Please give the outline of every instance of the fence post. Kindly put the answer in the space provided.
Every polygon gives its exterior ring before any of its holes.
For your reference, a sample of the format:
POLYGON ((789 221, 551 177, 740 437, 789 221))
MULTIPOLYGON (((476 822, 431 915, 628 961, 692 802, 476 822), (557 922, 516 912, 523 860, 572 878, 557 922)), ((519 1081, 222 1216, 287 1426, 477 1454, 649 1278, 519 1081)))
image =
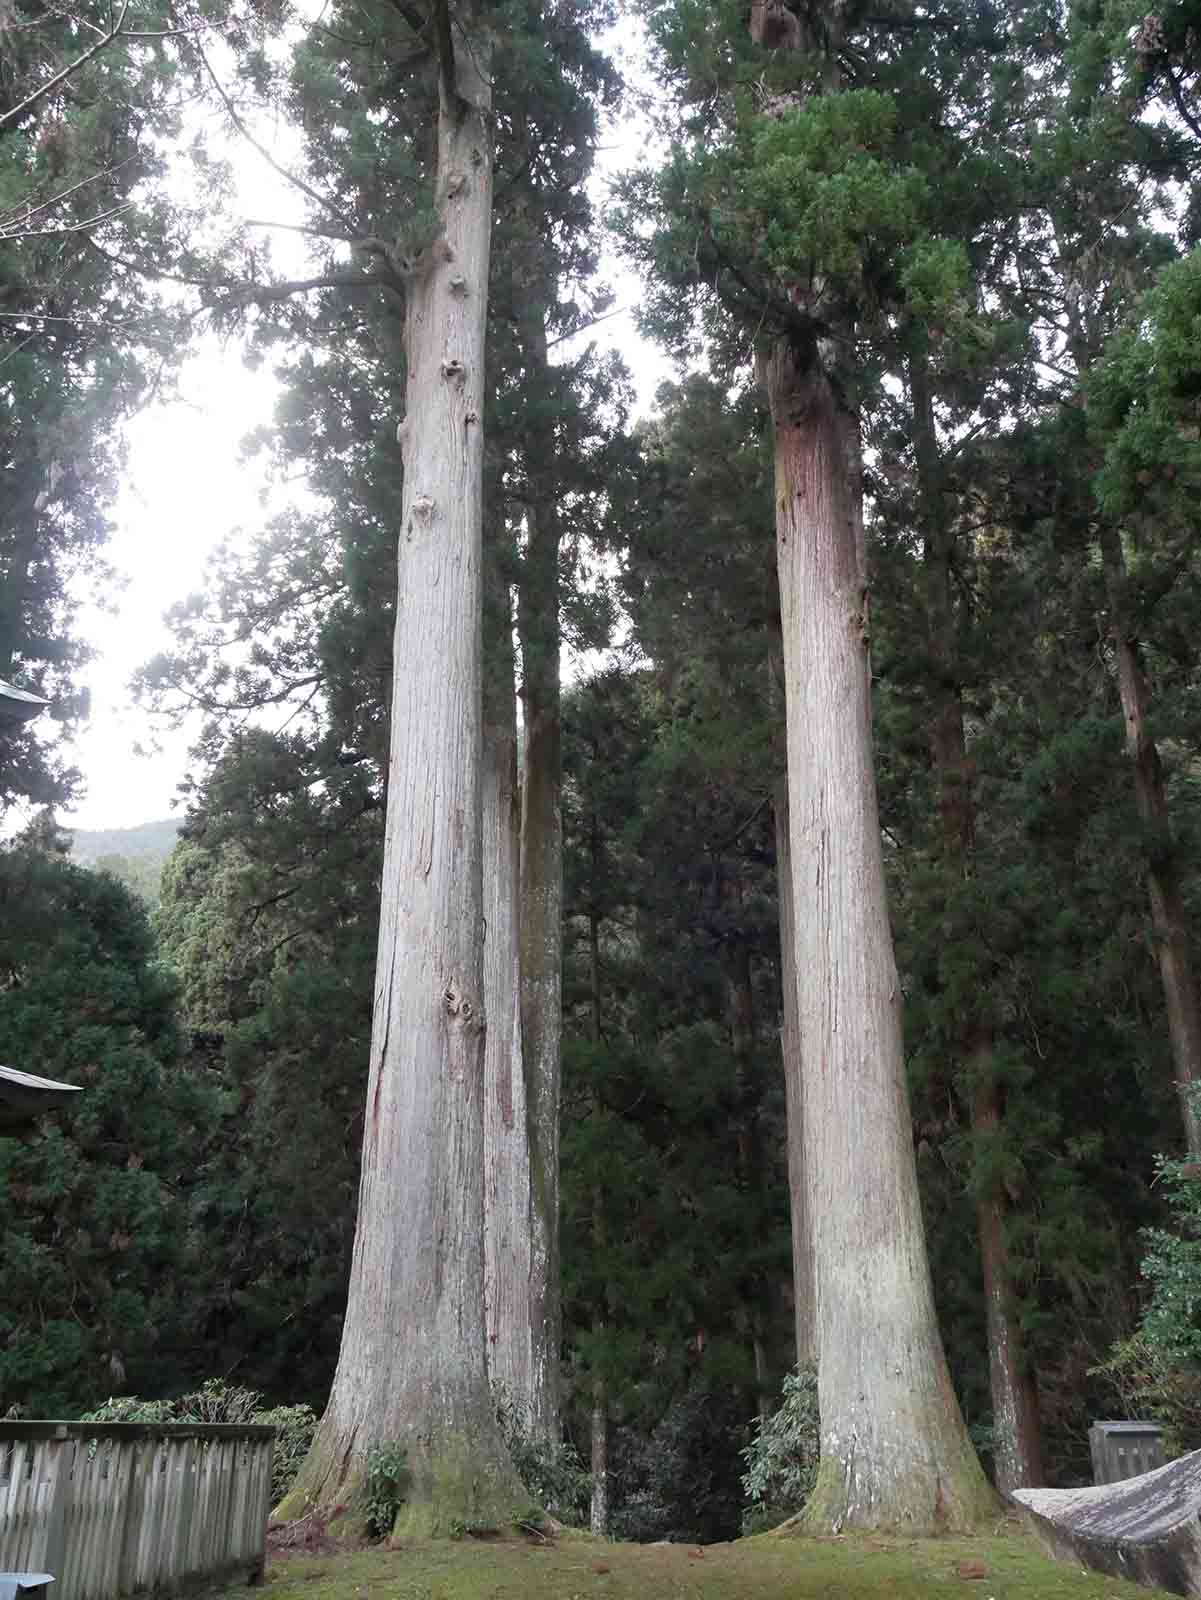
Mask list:
MULTIPOLYGON (((55 1434, 53 1442, 47 1441, 48 1464, 51 1469, 50 1503, 45 1550, 45 1569, 59 1579, 62 1575, 66 1557, 65 1538, 66 1520, 72 1496, 74 1480, 74 1461, 77 1444, 75 1440, 68 1437, 66 1427, 60 1427, 55 1434)), ((70 1596, 60 1596, 57 1600, 70 1600, 70 1596)))
POLYGON ((146 1497, 146 1463, 148 1454, 152 1460, 154 1444, 138 1440, 133 1445, 117 1579, 117 1595, 132 1593, 136 1587, 138 1559, 142 1518, 146 1497))

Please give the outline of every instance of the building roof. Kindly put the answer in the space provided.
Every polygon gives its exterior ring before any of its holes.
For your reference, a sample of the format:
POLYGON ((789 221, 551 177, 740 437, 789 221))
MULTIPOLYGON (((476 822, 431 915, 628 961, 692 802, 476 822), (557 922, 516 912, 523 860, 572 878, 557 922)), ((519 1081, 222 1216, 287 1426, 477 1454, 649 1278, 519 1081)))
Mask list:
POLYGON ((44 1112, 69 1101, 73 1096, 81 1091, 79 1086, 62 1083, 0 1065, 0 1131, 7 1132, 30 1123, 44 1112))
POLYGON ((38 716, 51 703, 45 698, 22 689, 0 678, 0 724, 24 723, 38 716))

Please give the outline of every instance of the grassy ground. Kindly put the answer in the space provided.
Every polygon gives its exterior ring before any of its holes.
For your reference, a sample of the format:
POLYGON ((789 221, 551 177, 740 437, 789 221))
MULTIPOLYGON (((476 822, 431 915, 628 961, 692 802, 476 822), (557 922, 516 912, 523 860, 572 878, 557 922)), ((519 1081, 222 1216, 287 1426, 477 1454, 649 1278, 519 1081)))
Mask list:
MULTIPOLYGON (((1031 1537, 1008 1530, 998 1536, 946 1541, 853 1537, 824 1540, 758 1538, 720 1546, 611 1544, 574 1534, 547 1544, 523 1540, 417 1543, 393 1550, 375 1548, 344 1553, 276 1555, 268 1567, 269 1600, 944 1600, 1126 1600, 1158 1593, 1047 1560, 1031 1537)), ((229 1592, 222 1600, 245 1600, 245 1590, 229 1592)))

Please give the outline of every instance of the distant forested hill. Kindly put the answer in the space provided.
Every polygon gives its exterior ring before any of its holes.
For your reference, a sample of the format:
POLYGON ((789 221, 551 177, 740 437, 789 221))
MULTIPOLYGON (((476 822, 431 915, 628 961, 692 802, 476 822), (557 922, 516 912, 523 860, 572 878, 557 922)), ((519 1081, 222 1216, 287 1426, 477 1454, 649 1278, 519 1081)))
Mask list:
POLYGON ((111 872, 142 898, 151 908, 157 904, 162 869, 177 840, 182 819, 170 818, 148 822, 127 828, 73 831, 72 859, 85 866, 105 869, 111 872))

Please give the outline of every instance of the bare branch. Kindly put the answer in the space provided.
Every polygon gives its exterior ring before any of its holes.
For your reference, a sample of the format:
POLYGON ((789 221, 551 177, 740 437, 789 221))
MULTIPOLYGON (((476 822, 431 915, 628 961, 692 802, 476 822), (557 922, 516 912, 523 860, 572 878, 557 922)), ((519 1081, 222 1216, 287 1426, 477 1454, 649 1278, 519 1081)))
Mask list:
MULTIPOLYGON (((132 40, 145 40, 178 37, 216 30, 216 24, 206 19, 193 24, 181 25, 173 28, 156 30, 144 30, 122 29, 121 37, 132 40)), ((84 17, 72 11, 64 11, 56 15, 65 15, 78 26, 98 35, 103 35, 104 30, 84 17)))
POLYGON ((344 231, 318 227, 314 225, 280 222, 261 219, 246 219, 243 225, 247 227, 291 231, 327 239, 334 239, 352 243, 356 242, 355 237, 347 235, 344 231))
POLYGON ((242 136, 276 173, 302 192, 318 207, 334 217, 347 232, 348 237, 353 238, 356 234, 355 228, 334 203, 276 160, 267 148, 251 134, 216 75, 201 46, 194 42, 192 47, 199 57, 206 73, 220 98, 233 125, 242 136))
POLYGON ((341 274, 333 273, 297 280, 287 280, 266 284, 213 280, 191 280, 194 282, 229 291, 231 300, 253 304, 266 304, 322 288, 337 288, 351 290, 381 286, 395 288, 395 278, 382 274, 341 274))
POLYGON ((109 262, 150 280, 172 282, 191 287, 227 292, 230 302, 265 304, 320 288, 339 288, 353 290, 365 287, 385 287, 400 292, 404 286, 392 273, 330 273, 299 280, 283 280, 273 283, 258 283, 248 280, 171 272, 124 257, 99 245, 94 238, 88 237, 87 244, 109 262))
POLYGON ((23 225, 9 224, 0 224, 0 239, 7 241, 33 237, 66 235, 85 232, 105 221, 123 213, 131 208, 132 202, 126 202, 79 222, 53 227, 30 228, 23 225))
POLYGON ((0 218, 0 232, 10 227, 19 220, 22 227, 40 213, 60 203, 79 191, 94 183, 111 177, 136 157, 131 156, 113 166, 91 175, 37 205, 26 204, 9 213, 7 217, 0 218))
POLYGON ((123 0, 120 12, 112 28, 103 35, 78 58, 63 68, 53 77, 34 91, 16 106, 0 115, 0 126, 23 114, 48 95, 52 93, 92 59, 121 33, 130 0, 123 0))
POLYGON ((1201 138, 1201 127, 1188 110, 1184 96, 1183 85, 1170 64, 1165 64, 1165 74, 1168 80, 1176 107, 1179 114, 1195 137, 1201 138))
POLYGON ((599 325, 616 317, 628 314, 631 307, 619 307, 578 325, 548 341, 546 347, 548 349, 589 331, 599 325))

